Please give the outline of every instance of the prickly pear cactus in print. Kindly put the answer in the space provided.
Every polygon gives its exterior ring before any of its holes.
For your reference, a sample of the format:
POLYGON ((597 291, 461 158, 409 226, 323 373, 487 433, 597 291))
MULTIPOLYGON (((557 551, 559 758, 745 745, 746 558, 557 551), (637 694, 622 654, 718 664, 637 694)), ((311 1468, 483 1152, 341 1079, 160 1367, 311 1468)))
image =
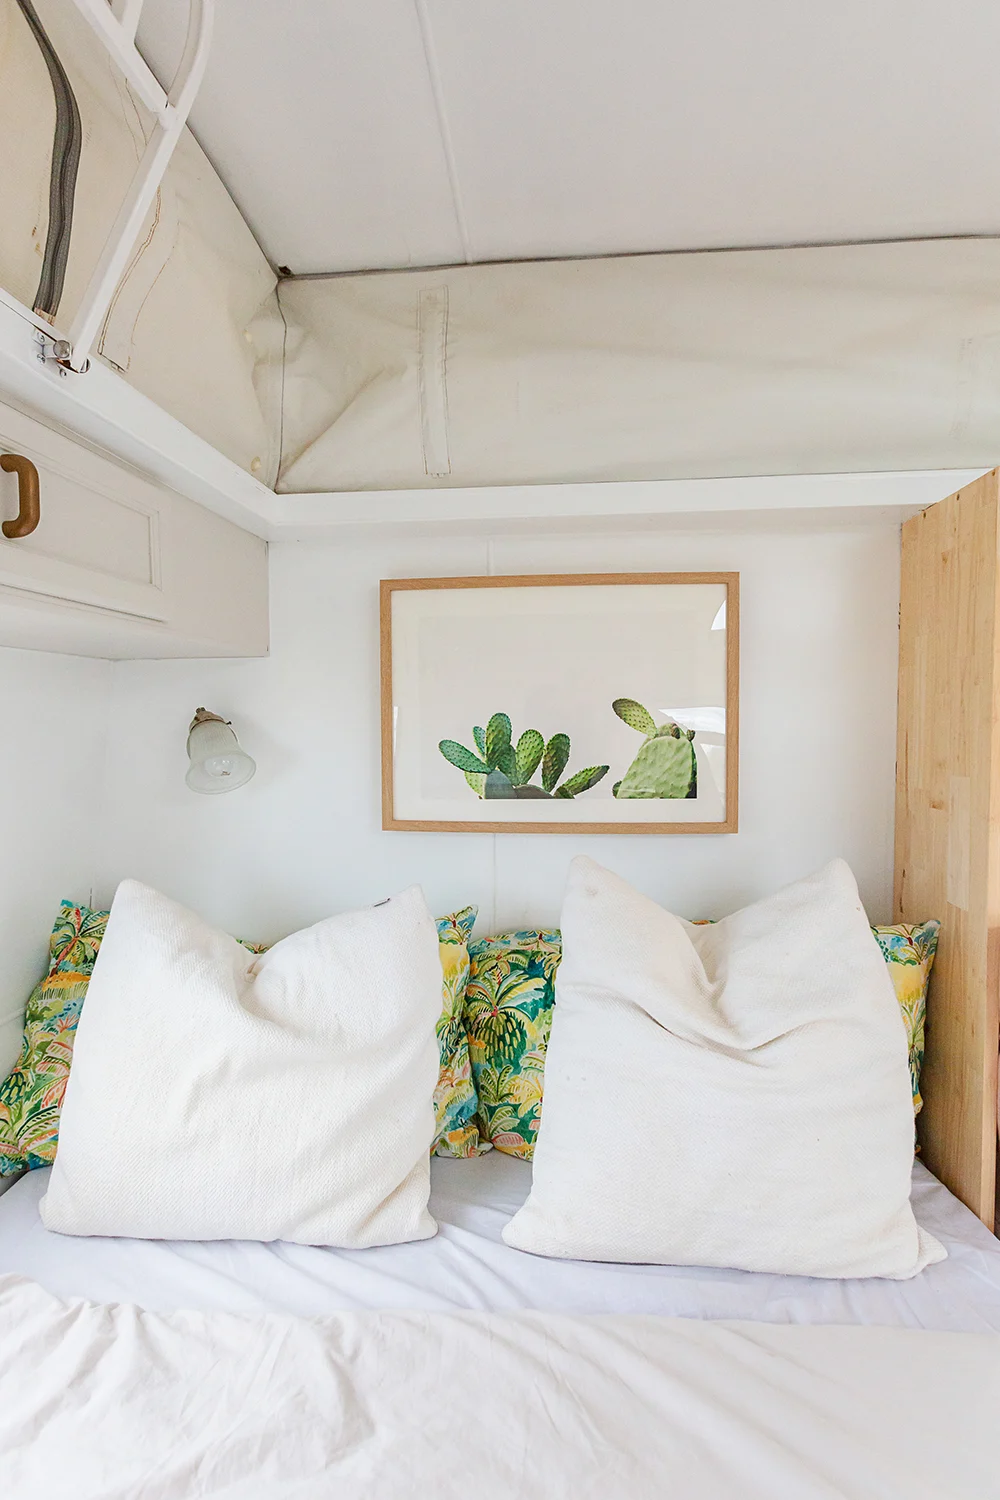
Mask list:
POLYGON ((488 800, 572 799, 596 785, 608 773, 608 765, 589 766, 560 781, 569 761, 571 746, 569 736, 558 732, 546 742, 538 729, 528 728, 513 743, 511 720, 505 713, 497 713, 491 717, 486 727, 474 726, 471 734, 477 751, 448 738, 439 741, 438 748, 443 757, 460 771, 469 787, 478 797, 488 800), (541 786, 530 780, 540 770, 541 786))
POLYGON ((648 710, 631 698, 615 699, 612 708, 622 721, 646 736, 634 760, 620 781, 615 783, 614 794, 617 799, 687 799, 697 797, 697 758, 693 743, 694 731, 685 729, 673 721, 657 726, 648 710))

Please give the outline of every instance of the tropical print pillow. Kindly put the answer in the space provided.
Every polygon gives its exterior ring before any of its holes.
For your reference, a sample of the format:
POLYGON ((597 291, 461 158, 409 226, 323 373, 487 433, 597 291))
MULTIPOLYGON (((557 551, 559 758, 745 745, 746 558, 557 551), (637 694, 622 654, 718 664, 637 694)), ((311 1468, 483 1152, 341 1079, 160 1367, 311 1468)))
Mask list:
POLYGON ((911 1082, 915 1115, 923 1107, 919 1084, 924 1051, 924 1034, 928 983, 938 943, 940 923, 932 920, 918 925, 879 926, 871 928, 887 964, 904 1020, 908 1039, 911 1082))
MULTIPOLYGON (((56 1155, 60 1112, 70 1068, 76 1027, 110 913, 63 902, 50 939, 50 969, 27 1001, 22 1049, 13 1071, 0 1086, 0 1176, 50 1165, 56 1155)), ((477 907, 470 907, 437 921, 443 978, 443 1010, 436 1027, 442 1065, 434 1098, 437 1126, 433 1149, 440 1155, 470 1157, 490 1148, 481 1144, 476 1119, 477 1103, 461 1009, 469 971, 467 940, 476 919, 477 907)), ((239 939, 251 952, 262 953, 268 946, 239 939)))
POLYGON ((470 943, 470 975, 465 1000, 465 1020, 473 1077, 478 1097, 478 1121, 481 1138, 502 1152, 529 1160, 533 1154, 541 1108, 546 1047, 551 1026, 555 974, 561 955, 560 934, 553 931, 514 931, 470 943))
POLYGON ((59 1115, 70 1069, 75 1030, 109 914, 63 901, 51 936, 48 972, 27 1000, 22 1049, 13 1071, 0 1086, 0 1176, 49 1165, 54 1160, 58 1136, 59 1115))
POLYGON ((439 952, 443 974, 443 1009, 436 1028, 439 1045, 441 1067, 434 1098, 436 1118, 435 1154, 463 1158, 477 1156, 489 1149, 488 1143, 481 1142, 477 1119, 477 1096, 471 1070, 468 1040, 463 1017, 463 1004, 470 975, 469 938, 477 916, 477 908, 472 906, 438 920, 439 952))

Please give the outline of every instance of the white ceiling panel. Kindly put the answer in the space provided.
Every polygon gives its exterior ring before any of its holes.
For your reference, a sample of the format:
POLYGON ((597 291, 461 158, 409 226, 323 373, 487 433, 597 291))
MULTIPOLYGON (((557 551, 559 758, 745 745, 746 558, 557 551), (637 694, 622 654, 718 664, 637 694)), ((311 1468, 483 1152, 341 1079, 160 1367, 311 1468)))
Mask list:
MULTIPOLYGON (((220 0, 213 58, 192 120, 195 130, 273 262, 303 273, 498 259, 1000 232, 1000 121, 995 78, 1000 51, 1000 8, 994 0, 662 0, 293 0, 220 0)), ((184 0, 152 0, 141 37, 154 63, 164 60, 184 0)))
POLYGON ((987 0, 697 0, 426 0, 472 254, 479 259, 806 242, 997 230, 1000 226, 1000 118, 995 83, 1000 50, 1000 5, 987 0))
MULTIPOLYGON (((458 227, 419 21, 412 0, 298 0, 281 6, 272 0, 217 0, 212 53, 190 124, 272 262, 301 273, 461 261, 466 254, 458 227)), ((186 0, 148 0, 138 40, 152 66, 167 73, 178 51, 186 0)))

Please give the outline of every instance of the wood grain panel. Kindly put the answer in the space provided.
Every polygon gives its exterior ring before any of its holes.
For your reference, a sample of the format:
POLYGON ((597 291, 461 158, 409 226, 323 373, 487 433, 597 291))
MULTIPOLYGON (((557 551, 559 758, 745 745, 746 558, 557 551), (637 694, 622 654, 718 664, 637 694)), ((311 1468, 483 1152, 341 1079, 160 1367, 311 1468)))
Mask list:
POLYGON ((904 524, 902 542, 896 825, 895 920, 905 923, 940 917, 941 938, 930 986, 919 1136, 926 1165, 992 1228, 994 1221, 997 1141, 998 959, 1000 952, 1000 732, 997 727, 998 659, 998 471, 994 471, 904 524))

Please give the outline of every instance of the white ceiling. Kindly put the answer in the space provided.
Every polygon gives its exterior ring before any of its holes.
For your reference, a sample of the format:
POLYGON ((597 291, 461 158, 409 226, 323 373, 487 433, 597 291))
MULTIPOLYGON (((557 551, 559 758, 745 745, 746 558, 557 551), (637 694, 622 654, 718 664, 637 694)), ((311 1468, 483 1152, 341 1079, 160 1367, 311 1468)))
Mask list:
MULTIPOLYGON (((215 46, 191 124, 270 258, 298 274, 473 261, 1000 231, 1000 5, 990 0, 539 0, 218 0, 215 46)), ((168 60, 185 0, 150 0, 140 37, 154 68, 168 60)))

